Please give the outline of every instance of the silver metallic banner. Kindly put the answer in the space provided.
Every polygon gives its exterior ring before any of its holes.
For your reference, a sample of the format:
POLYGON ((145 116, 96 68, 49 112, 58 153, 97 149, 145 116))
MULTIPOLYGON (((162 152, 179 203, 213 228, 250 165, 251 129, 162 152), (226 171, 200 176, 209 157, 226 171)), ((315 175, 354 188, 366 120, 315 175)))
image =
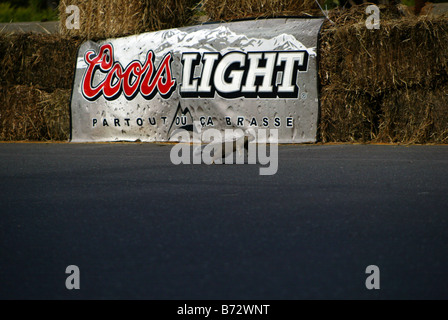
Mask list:
POLYGON ((98 42, 87 41, 79 48, 71 106, 72 142, 131 141, 167 142, 178 129, 195 130, 197 126, 222 130, 239 128, 244 131, 250 129, 278 129, 278 143, 303 143, 316 141, 319 102, 318 97, 317 52, 318 34, 324 19, 318 18, 275 18, 211 24, 165 30, 98 42))

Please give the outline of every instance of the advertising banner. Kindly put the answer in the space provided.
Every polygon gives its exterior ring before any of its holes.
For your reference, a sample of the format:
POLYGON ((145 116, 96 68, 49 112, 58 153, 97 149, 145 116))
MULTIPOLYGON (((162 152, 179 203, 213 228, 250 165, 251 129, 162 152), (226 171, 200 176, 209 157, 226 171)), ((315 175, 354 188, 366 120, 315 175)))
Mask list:
POLYGON ((71 142, 132 141, 165 142, 172 141, 173 133, 180 129, 194 131, 198 129, 211 128, 221 130, 237 128, 253 132, 259 129, 278 129, 278 143, 303 143, 316 141, 319 104, 317 64, 317 48, 318 34, 324 18, 276 18, 220 23, 214 23, 147 33, 97 42, 87 41, 79 48, 71 105, 71 142))

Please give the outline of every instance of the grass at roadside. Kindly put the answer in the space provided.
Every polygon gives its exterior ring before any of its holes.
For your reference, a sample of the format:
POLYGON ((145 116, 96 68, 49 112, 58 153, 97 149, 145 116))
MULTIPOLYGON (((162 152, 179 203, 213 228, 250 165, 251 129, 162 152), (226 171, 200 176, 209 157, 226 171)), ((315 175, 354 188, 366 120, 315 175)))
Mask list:
POLYGON ((8 3, 0 3, 0 23, 18 22, 39 21, 54 21, 58 20, 58 11, 49 8, 45 9, 41 9, 34 5, 31 5, 27 7, 15 7, 8 3))

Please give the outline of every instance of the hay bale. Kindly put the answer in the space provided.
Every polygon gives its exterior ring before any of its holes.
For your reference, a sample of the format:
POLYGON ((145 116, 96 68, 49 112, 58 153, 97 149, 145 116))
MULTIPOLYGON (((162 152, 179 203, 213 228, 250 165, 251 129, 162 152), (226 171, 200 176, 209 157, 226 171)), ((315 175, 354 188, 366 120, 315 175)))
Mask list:
MULTIPOLYGON (((370 2, 351 6, 348 8, 341 6, 328 11, 328 16, 331 21, 326 21, 325 29, 333 26, 339 27, 356 24, 360 23, 364 25, 367 17, 366 11, 366 7, 375 3, 368 1, 370 2)), ((380 11, 380 17, 381 21, 385 20, 389 20, 398 19, 409 15, 400 8, 402 7, 391 4, 376 4, 380 11)))
POLYGON ((195 15, 198 11, 196 9, 200 0, 146 0, 146 6, 148 23, 145 26, 144 31, 154 31, 166 29, 182 27, 196 23, 196 19, 195 15))
POLYGON ((226 21, 245 18, 272 17, 275 16, 296 16, 301 15, 314 16, 312 15, 322 16, 322 13, 314 0, 202 0, 201 3, 202 8, 212 21, 226 21))
POLYGON ((28 33, 26 34, 0 34, 0 67, 2 71, 0 78, 0 85, 8 87, 18 85, 34 86, 34 87, 51 92, 58 88, 65 89, 71 89, 74 73, 78 46, 80 45, 81 39, 62 37, 59 35, 47 35, 28 33))
POLYGON ((321 115, 319 125, 319 140, 325 143, 330 142, 351 142, 364 143, 368 142, 385 143, 402 143, 406 144, 417 143, 421 144, 428 143, 448 143, 448 82, 434 89, 430 89, 423 87, 404 88, 385 92, 380 95, 372 96, 365 92, 357 92, 333 85, 323 86, 321 93, 321 115))
POLYGON ((357 21, 353 16, 348 15, 346 20, 336 19, 336 24, 326 28, 322 31, 320 45, 321 59, 319 64, 321 85, 336 84, 349 90, 367 92, 372 95, 379 94, 385 91, 407 87, 417 86, 434 87, 448 80, 448 25, 448 19, 443 17, 425 16, 417 18, 382 18, 380 30, 368 30, 365 25, 365 17, 357 21))
POLYGON ((65 141, 69 139, 70 133, 70 123, 69 106, 71 94, 71 90, 67 89, 57 89, 50 93, 33 86, 17 85, 10 87, 0 87, 0 140, 5 141, 19 141, 23 140, 34 141, 65 141))
POLYGON ((325 22, 320 37, 320 51, 319 74, 321 89, 321 101, 320 140, 324 142, 371 142, 428 143, 446 143, 448 127, 447 115, 448 71, 448 18, 428 16, 410 18, 402 15, 395 7, 381 6, 381 28, 377 30, 368 30, 365 25, 365 4, 347 10, 341 9, 333 10, 330 16, 334 23, 325 22))
POLYGON ((324 86, 321 92, 321 102, 320 117, 318 129, 319 135, 318 140, 325 142, 367 142, 375 139, 378 132, 378 120, 380 103, 375 99, 376 98, 362 92, 349 91, 342 87, 332 86, 324 86))
POLYGON ((434 90, 418 87, 393 91, 387 94, 381 104, 382 113, 379 126, 379 132, 376 141, 381 142, 406 143, 448 143, 448 82, 444 85, 439 87, 434 90))
POLYGON ((75 36, 79 36, 83 38, 96 40, 108 38, 112 38, 152 31, 171 28, 180 27, 191 23, 195 6, 199 0, 123 0, 119 1, 99 0, 95 1, 75 0, 61 0, 59 8, 60 16, 60 30, 63 35, 75 36), (66 13, 66 8, 70 5, 77 5, 80 11, 80 29, 68 29, 66 26, 66 21, 73 12, 66 13))

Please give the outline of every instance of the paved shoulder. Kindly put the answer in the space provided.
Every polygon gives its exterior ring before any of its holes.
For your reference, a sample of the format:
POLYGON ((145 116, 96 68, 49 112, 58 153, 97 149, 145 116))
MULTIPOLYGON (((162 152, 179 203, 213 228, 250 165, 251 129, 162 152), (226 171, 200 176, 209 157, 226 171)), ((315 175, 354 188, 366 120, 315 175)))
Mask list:
POLYGON ((48 21, 46 22, 30 22, 8 23, 0 23, 0 32, 3 33, 13 34, 20 33, 26 33, 31 32, 36 33, 51 34, 55 34, 60 33, 59 21, 48 21))

